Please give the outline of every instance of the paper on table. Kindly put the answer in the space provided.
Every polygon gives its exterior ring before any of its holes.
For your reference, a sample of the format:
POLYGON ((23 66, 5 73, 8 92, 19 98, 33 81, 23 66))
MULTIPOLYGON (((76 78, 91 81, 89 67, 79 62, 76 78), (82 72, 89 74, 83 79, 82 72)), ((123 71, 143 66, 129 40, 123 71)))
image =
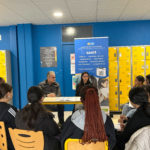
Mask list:
POLYGON ((44 100, 44 102, 48 101, 52 101, 56 102, 61 101, 80 101, 80 97, 46 97, 44 100))

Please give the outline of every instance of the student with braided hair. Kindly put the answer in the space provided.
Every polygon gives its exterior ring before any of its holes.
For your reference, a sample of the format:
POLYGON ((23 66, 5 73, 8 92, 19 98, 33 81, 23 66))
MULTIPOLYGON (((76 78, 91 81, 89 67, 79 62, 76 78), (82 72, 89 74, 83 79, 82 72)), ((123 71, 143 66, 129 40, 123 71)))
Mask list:
POLYGON ((114 147, 116 140, 115 135, 114 126, 111 119, 102 111, 101 110, 99 103, 99 101, 98 92, 96 88, 92 86, 86 86, 82 88, 80 93, 81 99, 82 104, 83 102, 84 109, 75 111, 67 120, 64 125, 61 135, 61 146, 63 150, 64 148, 64 144, 65 140, 69 138, 73 138, 82 139, 82 144, 100 141, 103 141, 101 142, 108 140, 109 146, 109 150, 112 150, 113 146, 114 147))

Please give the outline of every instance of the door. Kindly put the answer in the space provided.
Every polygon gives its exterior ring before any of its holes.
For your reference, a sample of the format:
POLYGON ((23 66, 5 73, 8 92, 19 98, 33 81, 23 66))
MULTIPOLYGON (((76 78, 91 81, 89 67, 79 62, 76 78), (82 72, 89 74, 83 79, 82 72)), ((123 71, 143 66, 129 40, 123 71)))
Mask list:
MULTIPOLYGON (((63 81, 64 87, 63 85, 64 91, 64 96, 75 96, 75 90, 72 89, 72 76, 74 75, 71 75, 71 68, 70 55, 71 53, 75 53, 74 48, 74 44, 63 44, 62 47, 63 63, 63 81)), ((73 105, 65 105, 65 110, 70 111, 73 109, 73 105)))

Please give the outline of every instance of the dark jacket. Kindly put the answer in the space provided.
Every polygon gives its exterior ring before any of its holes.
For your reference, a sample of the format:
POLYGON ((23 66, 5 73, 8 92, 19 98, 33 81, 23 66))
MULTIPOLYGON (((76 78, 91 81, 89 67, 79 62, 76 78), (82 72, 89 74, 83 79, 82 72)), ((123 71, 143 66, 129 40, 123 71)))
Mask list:
MULTIPOLYGON (((83 110, 79 110, 75 112, 74 113, 74 114, 68 118, 63 127, 63 129, 61 135, 61 144, 62 150, 64 149, 64 144, 66 139, 68 138, 72 138, 81 139, 83 135, 84 131, 84 129, 85 111, 83 110)), ((110 150, 112 150, 112 149, 114 146, 116 142, 116 140, 114 126, 111 119, 102 111, 103 120, 105 125, 106 134, 108 137, 108 141, 110 150)))
MULTIPOLYGON (((44 150, 60 150, 60 145, 58 141, 55 137, 60 133, 59 129, 57 125, 53 119, 53 115, 49 113, 45 112, 40 112, 38 116, 36 121, 36 125, 34 131, 43 131, 44 137, 44 150)), ((19 112, 18 112, 15 119, 16 127, 20 129, 23 129, 28 130, 28 128, 25 121, 22 118, 22 111, 21 111, 19 112)))
POLYGON ((80 92, 83 87, 86 86, 92 86, 92 83, 90 81, 88 82, 87 83, 82 85, 81 82, 77 84, 76 91, 75 97, 76 96, 80 96, 80 92))
POLYGON ((0 102, 0 121, 3 121, 5 125, 6 130, 6 134, 7 138, 8 148, 9 150, 13 150, 14 148, 13 149, 13 144, 12 144, 10 136, 8 130, 9 127, 13 128, 17 127, 15 125, 15 118, 17 110, 18 109, 13 106, 4 102, 0 102))
POLYGON ((46 96, 51 93, 55 93, 57 97, 58 96, 61 96, 60 87, 58 83, 56 82, 55 82, 50 85, 47 80, 44 81, 39 84, 39 86, 43 91, 45 95, 46 96))
POLYGON ((144 106, 141 106, 141 107, 137 109, 137 110, 132 117, 133 118, 130 118, 126 125, 126 126, 123 132, 118 133, 117 136, 117 149, 122 150, 124 150, 125 144, 126 143, 128 142, 132 134, 136 132, 139 129, 148 125, 150 125, 150 116, 149 116, 145 113, 144 106))

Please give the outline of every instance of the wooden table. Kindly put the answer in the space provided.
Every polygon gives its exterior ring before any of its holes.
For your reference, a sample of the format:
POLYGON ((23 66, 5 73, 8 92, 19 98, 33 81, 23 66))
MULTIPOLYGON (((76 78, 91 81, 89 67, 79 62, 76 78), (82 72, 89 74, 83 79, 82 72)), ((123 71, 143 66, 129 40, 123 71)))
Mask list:
POLYGON ((80 97, 45 97, 42 104, 44 105, 48 105, 61 104, 82 104, 80 100, 80 97))

